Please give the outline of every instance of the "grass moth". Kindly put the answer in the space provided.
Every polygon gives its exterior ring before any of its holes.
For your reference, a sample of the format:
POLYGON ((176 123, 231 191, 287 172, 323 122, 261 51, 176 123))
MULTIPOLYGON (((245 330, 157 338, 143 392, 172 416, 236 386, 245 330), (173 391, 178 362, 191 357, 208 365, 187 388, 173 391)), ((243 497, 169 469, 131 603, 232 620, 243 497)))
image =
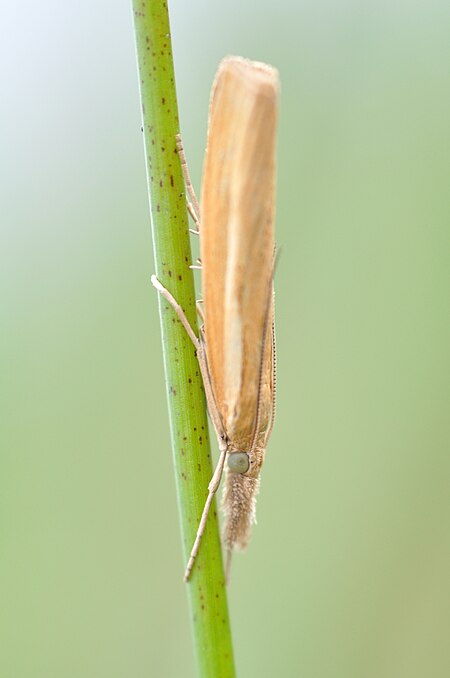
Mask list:
POLYGON ((273 285, 274 263, 275 171, 276 133, 279 83, 277 71, 270 66, 238 57, 227 57, 220 63, 211 94, 207 143, 204 164, 200 206, 192 187, 180 139, 178 143, 188 195, 188 208, 200 237, 203 302, 199 309, 203 324, 198 338, 190 326, 181 308, 168 290, 153 276, 152 283, 174 307, 196 347, 206 393, 209 414, 217 436, 220 453, 185 574, 187 580, 194 564, 210 507, 223 475, 225 475, 222 506, 225 515, 223 538, 228 564, 233 548, 243 548, 247 545, 255 515, 255 504, 266 447, 273 426, 275 410, 275 350, 273 285))

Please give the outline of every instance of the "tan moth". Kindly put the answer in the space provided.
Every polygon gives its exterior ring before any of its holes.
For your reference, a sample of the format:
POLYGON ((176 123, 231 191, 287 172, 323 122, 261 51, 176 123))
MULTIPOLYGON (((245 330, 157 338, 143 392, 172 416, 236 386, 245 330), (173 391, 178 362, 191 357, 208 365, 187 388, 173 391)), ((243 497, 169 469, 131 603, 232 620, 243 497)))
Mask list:
POLYGON ((180 139, 178 143, 189 197, 188 207, 200 233, 203 298, 202 325, 198 339, 178 303, 153 275, 152 283, 176 310, 196 348, 205 388, 209 413, 217 435, 220 453, 185 574, 185 581, 189 578, 199 548, 209 509, 225 468, 225 477, 222 506, 225 515, 223 539, 229 562, 232 550, 247 546, 255 513, 255 504, 266 447, 273 426, 275 407, 275 356, 273 292, 276 128, 279 84, 277 71, 270 66, 238 57, 227 57, 220 63, 211 94, 207 144, 204 164, 200 208, 190 181, 180 139))

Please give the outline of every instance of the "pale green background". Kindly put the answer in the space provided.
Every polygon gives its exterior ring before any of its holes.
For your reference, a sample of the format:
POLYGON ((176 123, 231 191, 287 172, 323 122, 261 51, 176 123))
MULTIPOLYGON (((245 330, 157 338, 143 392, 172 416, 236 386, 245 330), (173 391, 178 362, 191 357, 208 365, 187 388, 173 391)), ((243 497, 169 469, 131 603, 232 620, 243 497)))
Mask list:
MULTIPOLYGON (((450 674, 449 336, 450 104, 450 5, 447 0, 399 2, 280 1, 172 2, 170 6, 182 129, 195 183, 199 187, 209 91, 218 60, 228 52, 265 60, 279 67, 282 83, 279 152, 277 239, 283 250, 277 274, 279 369, 278 417, 263 474, 257 524, 249 552, 234 559, 230 603, 239 678, 447 678, 450 674)), ((190 639, 164 389, 156 296, 149 282, 153 267, 131 14, 128 2, 25 2, 2 7, 1 187, 2 191, 0 546, 1 678, 193 678, 195 671, 190 639)))

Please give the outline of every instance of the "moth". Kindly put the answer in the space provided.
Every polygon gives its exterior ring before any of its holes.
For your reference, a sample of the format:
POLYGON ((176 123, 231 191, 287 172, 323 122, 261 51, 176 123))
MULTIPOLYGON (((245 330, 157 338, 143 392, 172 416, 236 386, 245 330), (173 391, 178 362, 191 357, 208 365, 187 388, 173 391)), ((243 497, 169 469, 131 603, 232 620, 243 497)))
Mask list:
POLYGON ((200 544, 210 507, 223 475, 225 475, 222 505, 224 516, 223 541, 227 556, 227 571, 233 549, 246 547, 255 518, 255 503, 260 483, 260 473, 275 414, 276 374, 273 277, 274 273, 275 165, 277 115, 279 83, 277 71, 271 66, 237 57, 227 57, 220 63, 211 94, 206 153, 204 163, 200 207, 191 184, 180 137, 177 141, 188 195, 188 209, 196 224, 200 237, 203 302, 198 314, 204 320, 197 338, 180 307, 169 291, 152 275, 152 283, 173 306, 195 346, 203 379, 209 414, 217 436, 220 451, 219 460, 209 486, 205 505, 185 574, 185 581, 189 579, 200 544))

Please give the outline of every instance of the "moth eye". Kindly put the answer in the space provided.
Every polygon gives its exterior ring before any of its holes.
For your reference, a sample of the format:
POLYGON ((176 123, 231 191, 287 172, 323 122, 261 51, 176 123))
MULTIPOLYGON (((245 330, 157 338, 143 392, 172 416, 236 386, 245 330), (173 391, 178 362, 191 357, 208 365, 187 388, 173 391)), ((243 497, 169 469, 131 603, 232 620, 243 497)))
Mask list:
POLYGON ((244 452, 236 452, 228 455, 227 463, 230 471, 234 473, 244 473, 248 470, 250 465, 249 460, 248 454, 244 452))

